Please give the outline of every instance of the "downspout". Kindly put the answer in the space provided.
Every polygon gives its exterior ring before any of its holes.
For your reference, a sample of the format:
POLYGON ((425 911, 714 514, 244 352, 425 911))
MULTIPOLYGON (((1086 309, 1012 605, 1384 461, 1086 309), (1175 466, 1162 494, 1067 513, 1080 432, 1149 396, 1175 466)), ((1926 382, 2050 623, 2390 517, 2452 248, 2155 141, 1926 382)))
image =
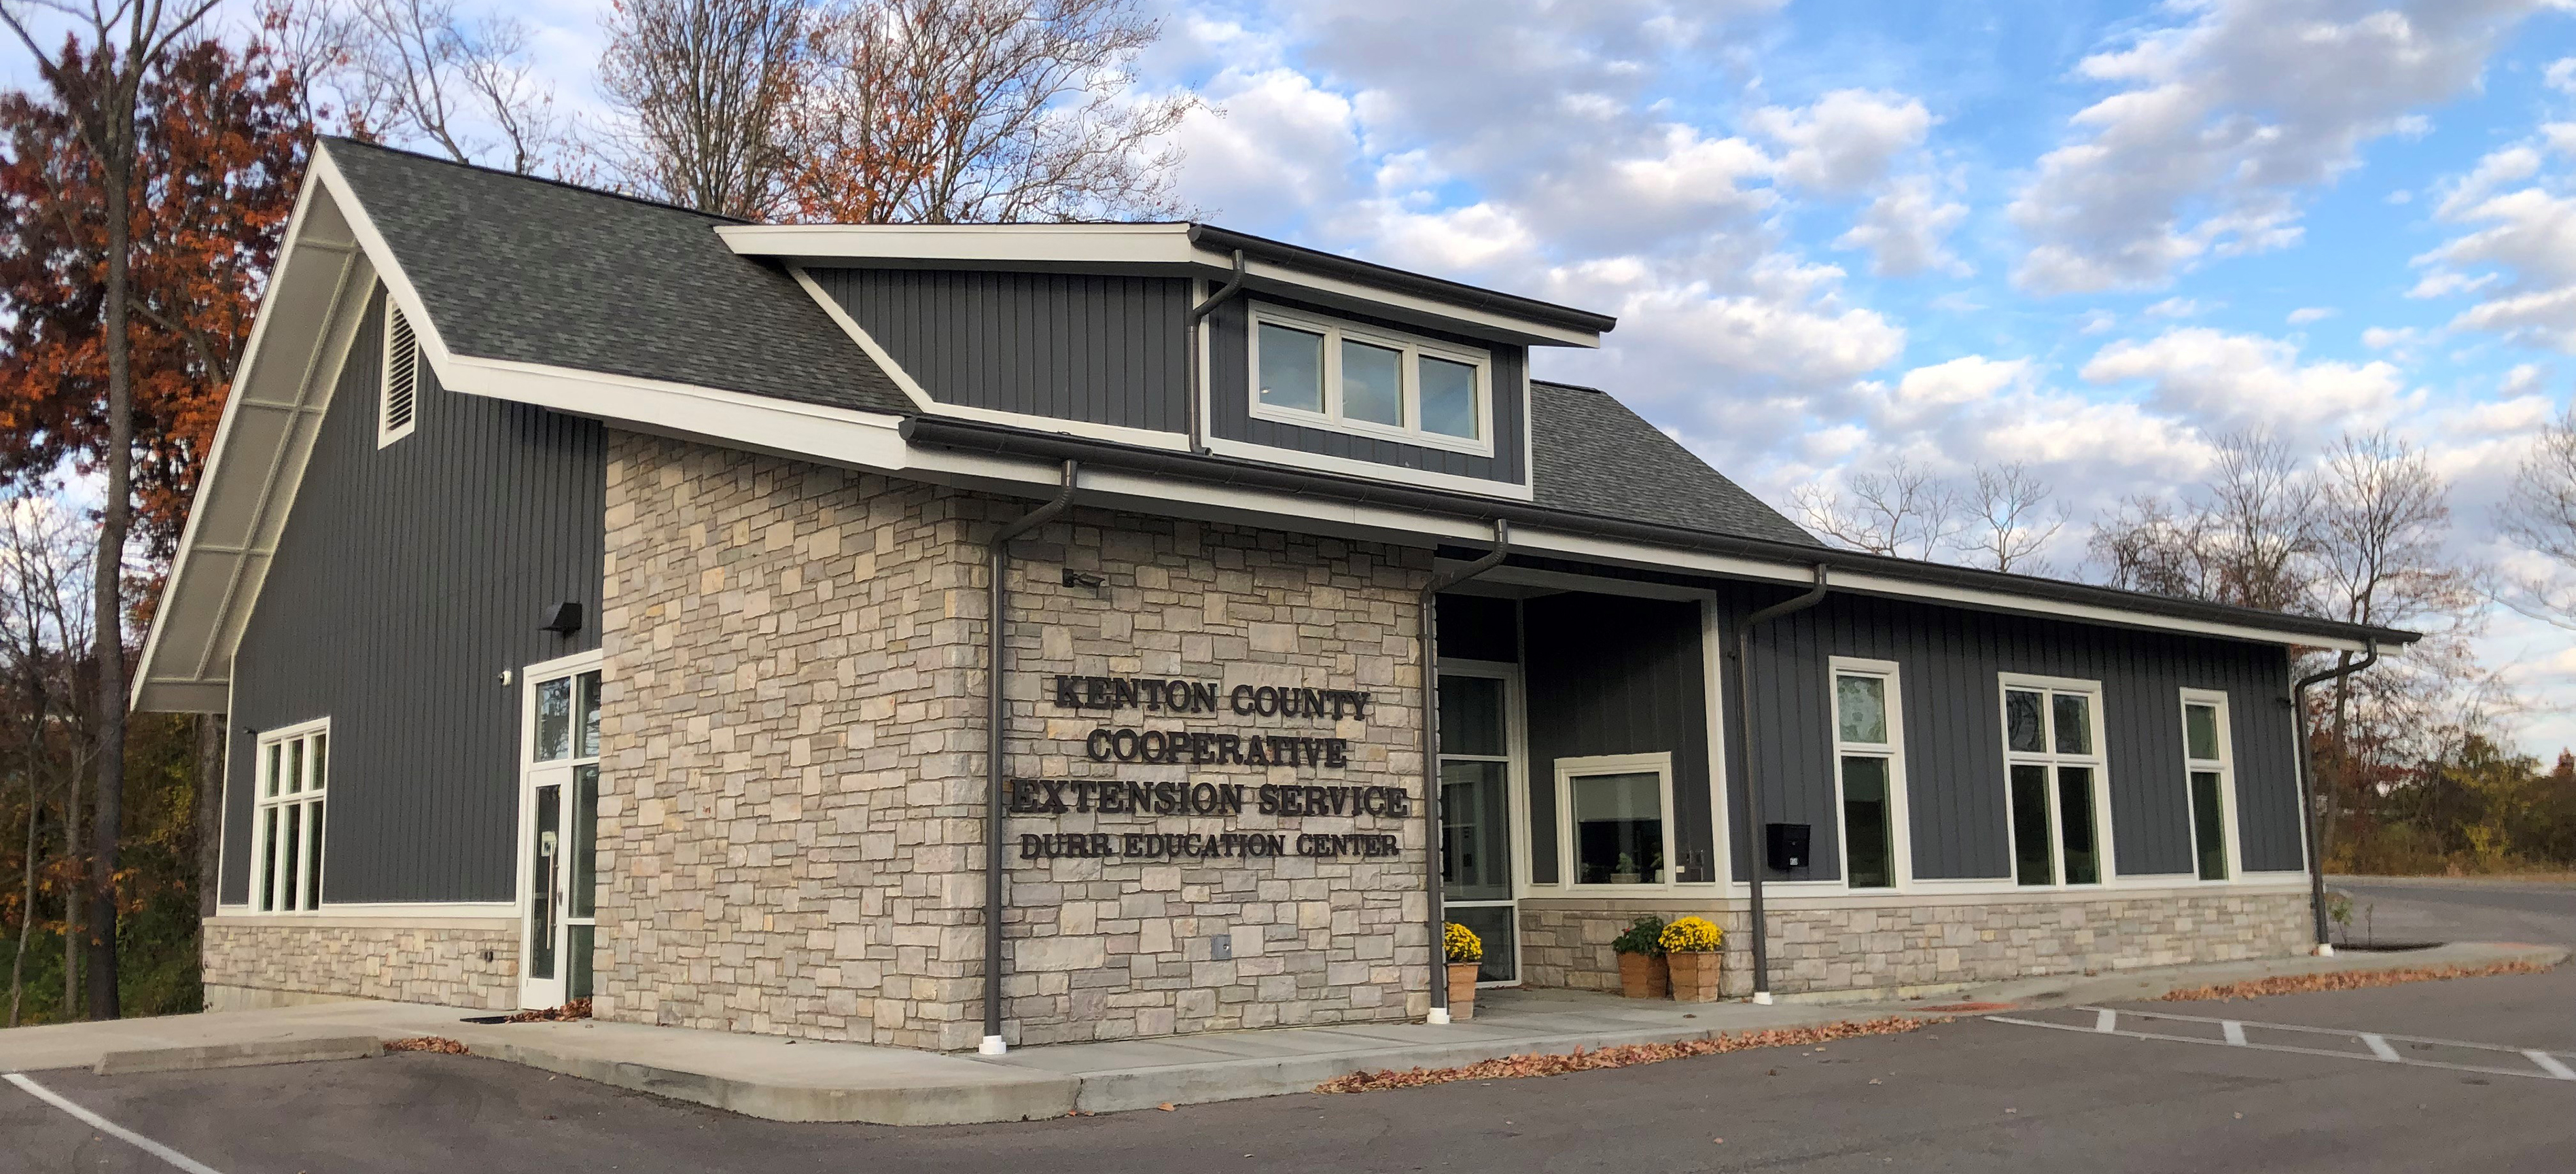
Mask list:
POLYGON ((1002 1033, 1002 1001, 1005 820, 1006 643, 1008 543, 1055 518, 1072 504, 1080 463, 1069 459, 1063 463, 1061 488, 1055 497, 997 531, 988 544, 988 676, 986 684, 988 708, 985 900, 984 1034, 978 1050, 981 1055, 1001 1055, 1007 1050, 1002 1033))
POLYGON ((2339 668, 2329 669, 2296 681, 2292 696, 2298 743, 2297 765, 2301 799, 2305 817, 2302 821, 2310 879, 2312 914, 2316 956, 2333 956, 2328 925, 2320 848, 2326 812, 2317 800, 2312 761, 2312 749, 2304 697, 2310 687, 2349 676, 2371 667, 2380 656, 2376 640, 2367 642, 2364 658, 2339 668))
POLYGON ((1828 568, 1820 563, 1814 568, 1815 584, 1808 592, 1753 612, 1738 626, 1735 654, 1736 679, 1732 706, 1740 736, 1745 771, 1743 828, 1748 839, 1750 928, 1752 937, 1753 1001, 1759 1005, 1773 1002, 1769 984, 1764 884, 1766 842, 1761 822, 1762 804, 1754 730, 1749 711, 1750 678, 1749 657, 1752 628, 1818 604, 1828 593, 1828 568))
POLYGON ((1498 519, 1493 522, 1495 546, 1489 553, 1466 565, 1434 577, 1422 590, 1420 605, 1423 677, 1422 735, 1425 835, 1425 873, 1430 953, 1430 1004, 1426 1023, 1449 1024, 1445 948, 1445 911, 1441 875, 1442 850, 1439 776, 1437 598, 1440 593, 1497 567, 1509 554, 1510 522, 1498 519))
POLYGON ((1209 313, 1241 292, 1247 272, 1244 250, 1237 249, 1232 252, 1233 271, 1228 281, 1205 300, 1188 310, 1185 326, 1186 400, 1187 440, 1191 454, 1204 454, 1205 422, 1202 418, 1202 402, 1206 397, 1208 389, 1201 375, 1202 368, 1199 326, 1209 313))

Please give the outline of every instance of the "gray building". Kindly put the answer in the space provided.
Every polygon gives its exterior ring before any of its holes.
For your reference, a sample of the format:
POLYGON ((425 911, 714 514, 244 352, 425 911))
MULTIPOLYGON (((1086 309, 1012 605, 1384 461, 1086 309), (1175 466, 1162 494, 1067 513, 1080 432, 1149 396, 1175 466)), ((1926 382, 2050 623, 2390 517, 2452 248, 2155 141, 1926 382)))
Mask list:
POLYGON ((2311 945, 2290 674, 2293 650, 2398 647, 2412 634, 1828 549, 1601 391, 1532 379, 1530 347, 1598 345, 1612 318, 1196 224, 761 226, 332 139, 319 147, 142 660, 138 707, 229 714, 219 909, 204 932, 207 989, 218 1007, 365 996, 514 1009, 590 997, 600 1018, 946 1049, 1442 1015, 1434 927, 1446 918, 1480 932, 1489 983, 1615 988, 1610 938, 1637 913, 1702 914, 1726 927, 1729 993, 1923 988, 2024 974, 2294 953, 2311 945))

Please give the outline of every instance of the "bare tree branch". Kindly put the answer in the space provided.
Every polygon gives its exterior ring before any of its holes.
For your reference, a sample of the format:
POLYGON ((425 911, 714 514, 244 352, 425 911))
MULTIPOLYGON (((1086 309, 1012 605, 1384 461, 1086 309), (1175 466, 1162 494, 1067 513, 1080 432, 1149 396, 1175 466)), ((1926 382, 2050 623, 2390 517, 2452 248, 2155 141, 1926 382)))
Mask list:
POLYGON ((748 219, 771 219, 785 200, 784 175, 792 161, 783 139, 790 107, 804 90, 809 72, 804 50, 806 8, 800 0, 620 0, 608 24, 612 42, 601 66, 603 89, 628 118, 620 137, 622 170, 651 195, 712 213, 748 219))
POLYGON ((1791 496, 1807 525, 1833 542, 1870 553, 1928 560, 1945 548, 1964 525, 1963 504, 1955 488, 1901 458, 1879 471, 1851 473, 1840 492, 1820 483, 1797 487, 1791 496))

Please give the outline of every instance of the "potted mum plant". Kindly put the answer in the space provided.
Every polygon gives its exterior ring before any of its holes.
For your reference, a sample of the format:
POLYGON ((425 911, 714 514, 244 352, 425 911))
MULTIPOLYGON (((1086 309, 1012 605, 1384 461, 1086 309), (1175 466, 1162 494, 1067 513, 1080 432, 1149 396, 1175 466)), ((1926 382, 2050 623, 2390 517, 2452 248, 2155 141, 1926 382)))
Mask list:
POLYGON ((1669 978, 1665 952, 1660 939, 1667 925, 1660 917, 1649 914, 1639 917, 1611 943, 1618 957, 1622 994, 1627 998, 1658 999, 1669 997, 1669 978))
POLYGON ((1452 1020, 1472 1019, 1477 982, 1483 951, 1481 940, 1473 931, 1460 924, 1449 922, 1444 924, 1444 945, 1447 962, 1448 1004, 1452 1020))
POLYGON ((1719 927, 1702 917, 1686 916, 1667 925, 1658 937, 1667 957, 1673 997, 1676 1001, 1709 1002, 1718 999, 1720 951, 1723 935, 1719 927))

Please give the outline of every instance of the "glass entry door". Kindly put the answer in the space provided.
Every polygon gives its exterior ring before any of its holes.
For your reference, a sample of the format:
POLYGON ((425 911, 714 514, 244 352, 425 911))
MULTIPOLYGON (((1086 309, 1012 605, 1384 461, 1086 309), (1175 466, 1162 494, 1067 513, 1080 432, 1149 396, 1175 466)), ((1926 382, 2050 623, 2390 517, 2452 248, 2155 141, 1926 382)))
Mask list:
POLYGON ((595 938, 596 840, 599 787, 599 673, 596 669, 547 674, 541 669, 529 673, 526 720, 527 759, 523 770, 520 869, 523 916, 521 1006, 546 1009, 592 994, 592 949, 595 938))
POLYGON ((1443 899, 1447 918, 1474 931, 1485 945, 1479 983, 1517 984, 1517 941, 1512 854, 1513 741, 1510 722, 1513 680, 1506 671, 1443 671, 1439 681, 1443 899))

